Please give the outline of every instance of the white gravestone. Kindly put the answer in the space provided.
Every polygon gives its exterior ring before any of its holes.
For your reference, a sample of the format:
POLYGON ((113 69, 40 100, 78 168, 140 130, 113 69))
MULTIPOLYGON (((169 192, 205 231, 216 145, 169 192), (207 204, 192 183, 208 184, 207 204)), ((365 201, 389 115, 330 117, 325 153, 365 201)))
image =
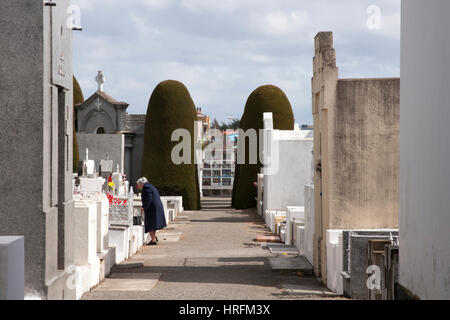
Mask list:
POLYGON ((295 229, 293 227, 293 223, 294 219, 302 219, 303 221, 305 214, 304 215, 305 208, 302 206, 287 206, 286 225, 286 233, 285 244, 289 245, 296 244, 293 241, 295 229))
POLYGON ((75 201, 74 212, 75 210, 74 219, 75 248, 74 252, 75 256, 74 261, 76 265, 82 265, 93 264, 95 261, 97 250, 97 204, 93 201, 75 201))
POLYGON ((85 162, 86 170, 86 175, 91 176, 95 174, 95 161, 93 160, 89 160, 88 155, 88 149, 86 149, 86 158, 85 162))
POLYGON ((80 190, 82 193, 89 194, 99 194, 103 193, 103 188, 105 181, 105 179, 99 177, 97 178, 82 178, 84 177, 80 178, 80 190))
POLYGON ((0 237, 0 300, 24 300, 24 237, 17 237, 7 236, 5 237, 0 237))
POLYGON ((106 173, 109 174, 113 172, 113 160, 101 160, 100 162, 101 172, 102 174, 106 173))
POLYGON ((104 195, 99 195, 95 197, 94 196, 94 200, 97 204, 97 253, 105 253, 109 246, 108 239, 109 217, 109 203, 108 198, 104 195))

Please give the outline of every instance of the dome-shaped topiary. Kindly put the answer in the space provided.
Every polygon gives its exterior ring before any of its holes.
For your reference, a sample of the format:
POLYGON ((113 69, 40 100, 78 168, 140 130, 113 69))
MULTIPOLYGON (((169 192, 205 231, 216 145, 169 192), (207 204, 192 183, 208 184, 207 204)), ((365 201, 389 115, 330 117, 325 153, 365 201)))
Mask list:
POLYGON ((246 141, 245 150, 246 159, 245 164, 237 164, 236 167, 232 195, 232 206, 237 209, 243 209, 255 207, 256 203, 257 189, 253 183, 257 181, 257 174, 260 173, 262 165, 259 158, 259 130, 263 128, 263 113, 268 112, 273 112, 273 119, 274 129, 283 130, 294 130, 294 117, 291 105, 287 97, 283 91, 277 87, 270 85, 266 85, 258 88, 252 92, 247 101, 245 108, 244 113, 240 122, 240 128, 244 130, 255 129, 258 134, 258 143, 257 147, 258 153, 258 164, 249 164, 249 150, 248 141, 246 141))
POLYGON ((143 159, 142 166, 142 173, 152 184, 156 186, 162 196, 183 196, 183 207, 188 210, 200 210, 200 193, 197 166, 194 162, 194 123, 197 119, 196 108, 187 88, 178 81, 169 80, 159 83, 151 95, 148 107, 145 126, 143 159), (180 142, 171 141, 171 134, 177 129, 185 129, 190 132, 191 140, 191 164, 184 164, 178 165, 174 164, 171 158, 172 149, 180 142))
MULTIPOLYGON (((75 109, 74 107, 73 125, 73 171, 76 172, 78 171, 79 153, 78 142, 77 144, 76 127, 75 125, 76 121, 76 114, 75 109)), ((84 102, 84 99, 82 91, 80 86, 76 78, 74 76, 73 78, 73 105, 75 106, 76 105, 84 102)))

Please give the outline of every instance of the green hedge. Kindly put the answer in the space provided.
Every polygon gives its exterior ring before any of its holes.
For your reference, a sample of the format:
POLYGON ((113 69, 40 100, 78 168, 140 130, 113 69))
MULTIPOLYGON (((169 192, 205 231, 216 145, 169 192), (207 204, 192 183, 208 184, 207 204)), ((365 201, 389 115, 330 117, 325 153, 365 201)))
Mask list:
POLYGON ((150 99, 147 112, 145 128, 143 160, 142 161, 142 174, 165 195, 183 195, 183 207, 188 210, 200 210, 200 188, 198 178, 197 166, 194 162, 195 153, 194 146, 194 123, 197 119, 196 109, 193 101, 186 87, 178 81, 169 80, 160 83, 153 92, 150 99), (172 148, 180 142, 171 142, 172 132, 177 129, 185 129, 189 131, 191 135, 191 164, 187 164, 175 165, 171 159, 172 148))
POLYGON ((244 113, 240 122, 240 129, 247 130, 253 128, 258 132, 258 164, 248 164, 249 160, 248 149, 249 151, 248 141, 246 141, 246 160, 245 164, 237 164, 236 168, 232 194, 232 206, 237 209, 241 209, 252 208, 256 206, 257 189, 253 184, 257 179, 257 174, 260 173, 262 165, 259 158, 259 130, 263 128, 263 113, 268 112, 273 112, 274 129, 285 130, 294 130, 294 117, 291 105, 287 97, 283 91, 277 87, 270 85, 266 85, 258 88, 252 92, 247 101, 245 108, 244 113))
MULTIPOLYGON (((79 154, 79 150, 77 140, 75 124, 76 118, 76 114, 75 109, 74 107, 73 126, 73 171, 76 172, 78 171, 79 154)), ((82 91, 80 86, 76 78, 74 76, 73 78, 73 105, 75 106, 76 104, 83 103, 84 99, 82 91)))

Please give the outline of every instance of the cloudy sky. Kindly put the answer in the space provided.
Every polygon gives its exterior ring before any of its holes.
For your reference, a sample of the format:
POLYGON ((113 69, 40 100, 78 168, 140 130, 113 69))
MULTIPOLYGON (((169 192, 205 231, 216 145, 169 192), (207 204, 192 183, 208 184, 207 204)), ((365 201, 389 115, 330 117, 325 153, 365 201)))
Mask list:
POLYGON ((117 99, 129 103, 128 113, 146 113, 149 98, 154 88, 159 82, 169 79, 181 81, 186 85, 197 107, 202 107, 205 113, 224 122, 230 117, 241 118, 245 103, 250 93, 260 85, 271 84, 278 86, 286 93, 292 105, 297 123, 303 124, 312 123, 311 108, 311 86, 313 47, 313 38, 318 31, 333 31, 338 64, 341 78, 400 76, 400 0, 163 0, 72 0, 72 4, 80 6, 83 31, 74 33, 74 72, 80 83, 86 98, 96 91, 97 85, 94 80, 98 70, 102 70, 106 76, 105 91, 117 99), (377 20, 373 15, 378 13, 370 7, 377 6, 381 12, 379 28, 368 28, 376 25, 377 20))

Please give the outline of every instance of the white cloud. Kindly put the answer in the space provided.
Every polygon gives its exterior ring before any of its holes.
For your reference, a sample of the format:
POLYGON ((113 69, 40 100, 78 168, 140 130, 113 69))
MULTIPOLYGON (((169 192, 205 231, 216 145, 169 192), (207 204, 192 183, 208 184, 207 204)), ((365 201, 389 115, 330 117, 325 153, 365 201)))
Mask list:
POLYGON ((247 96, 258 86, 265 84, 275 84, 285 91, 291 101, 297 120, 302 123, 311 122, 311 110, 310 79, 312 71, 313 39, 317 31, 333 31, 341 76, 371 77, 376 76, 399 76, 400 0, 318 0, 313 2, 305 0, 72 0, 73 4, 81 6, 83 32, 76 33, 74 43, 75 71, 86 96, 90 95, 97 88, 94 80, 97 70, 104 70, 108 80, 105 85, 106 91, 118 99, 130 103, 129 113, 145 112, 151 92, 160 81, 171 79, 182 81, 188 88, 196 104, 202 107, 219 120, 225 121, 228 116, 241 117, 247 96), (382 10, 381 30, 369 30, 366 25, 368 17, 366 10, 369 5, 378 5, 382 10))

